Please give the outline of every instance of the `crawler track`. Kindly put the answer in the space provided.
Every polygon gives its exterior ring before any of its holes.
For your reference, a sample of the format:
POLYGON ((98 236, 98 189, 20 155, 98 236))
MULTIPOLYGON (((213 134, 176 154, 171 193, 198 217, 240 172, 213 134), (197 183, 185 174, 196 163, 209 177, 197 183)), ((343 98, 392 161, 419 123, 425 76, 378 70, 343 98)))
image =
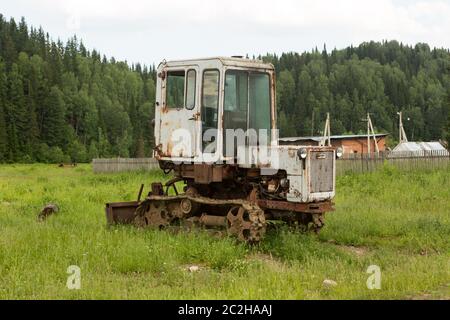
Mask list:
POLYGON ((317 233, 324 225, 324 213, 320 210, 331 204, 315 204, 305 208, 310 212, 299 212, 275 210, 259 205, 264 205, 268 203, 260 200, 254 195, 248 199, 215 199, 198 195, 195 189, 188 189, 186 193, 175 195, 165 195, 158 187, 142 201, 111 203, 107 204, 106 209, 107 220, 110 224, 119 223, 130 223, 142 228, 164 229, 170 227, 203 228, 225 229, 230 236, 235 236, 238 240, 254 244, 261 242, 269 226, 268 220, 280 220, 300 231, 313 231, 317 233))
POLYGON ((198 196, 193 196, 186 194, 174 196, 166 196, 152 195, 148 197, 137 206, 133 223, 139 227, 148 227, 162 229, 171 225, 199 226, 200 227, 223 227, 227 229, 228 234, 236 237, 240 240, 252 243, 256 243, 262 240, 266 231, 266 222, 264 212, 258 205, 245 200, 238 199, 224 200, 214 199, 198 196))

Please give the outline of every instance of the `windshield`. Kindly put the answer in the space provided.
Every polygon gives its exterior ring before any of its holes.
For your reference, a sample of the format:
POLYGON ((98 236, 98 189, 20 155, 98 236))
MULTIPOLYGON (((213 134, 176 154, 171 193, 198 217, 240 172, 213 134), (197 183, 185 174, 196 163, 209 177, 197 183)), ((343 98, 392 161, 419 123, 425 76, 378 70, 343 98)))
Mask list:
POLYGON ((266 143, 270 143, 271 113, 270 78, 269 74, 260 72, 253 72, 237 70, 228 70, 225 75, 224 112, 223 118, 224 124, 224 148, 226 145, 226 129, 241 129, 245 131, 249 129, 254 129, 258 135, 260 129, 265 129, 268 138, 266 143))

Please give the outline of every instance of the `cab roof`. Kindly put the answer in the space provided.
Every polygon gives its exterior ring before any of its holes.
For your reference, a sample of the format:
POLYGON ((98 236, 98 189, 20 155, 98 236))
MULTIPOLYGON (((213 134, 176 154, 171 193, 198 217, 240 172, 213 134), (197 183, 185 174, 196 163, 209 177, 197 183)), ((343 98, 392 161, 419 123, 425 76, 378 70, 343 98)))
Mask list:
POLYGON ((270 70, 274 70, 274 66, 270 63, 265 63, 261 60, 253 59, 249 59, 241 57, 206 57, 208 58, 189 59, 183 60, 179 60, 165 61, 161 62, 158 68, 163 65, 170 66, 182 66, 188 64, 204 64, 210 62, 219 62, 225 66, 231 66, 249 68, 265 69, 270 70))

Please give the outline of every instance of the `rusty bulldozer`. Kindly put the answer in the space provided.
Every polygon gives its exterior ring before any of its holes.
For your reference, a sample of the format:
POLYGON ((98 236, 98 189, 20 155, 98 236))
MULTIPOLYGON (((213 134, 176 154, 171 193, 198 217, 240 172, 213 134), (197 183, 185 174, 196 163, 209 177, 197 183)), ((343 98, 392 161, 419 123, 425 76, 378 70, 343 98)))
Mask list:
POLYGON ((149 227, 161 229, 171 226, 196 226, 208 228, 225 228, 229 234, 249 243, 257 243, 263 239, 270 220, 280 220, 304 230, 318 231, 323 227, 325 212, 334 210, 332 200, 335 194, 335 160, 342 155, 342 150, 327 146, 308 146, 278 145, 278 135, 276 125, 275 71, 273 65, 239 57, 217 58, 163 62, 158 66, 157 77, 154 127, 155 141, 154 157, 158 160, 160 168, 167 174, 171 173, 173 177, 165 183, 152 183, 150 192, 141 200, 142 184, 137 201, 112 203, 105 204, 108 223, 132 223, 139 227, 149 227))

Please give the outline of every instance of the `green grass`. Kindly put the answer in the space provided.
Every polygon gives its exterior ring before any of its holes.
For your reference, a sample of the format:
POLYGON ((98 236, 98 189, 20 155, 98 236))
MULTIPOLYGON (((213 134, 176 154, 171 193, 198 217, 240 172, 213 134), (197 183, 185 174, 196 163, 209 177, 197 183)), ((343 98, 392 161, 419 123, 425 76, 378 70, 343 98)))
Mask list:
POLYGON ((164 231, 141 230, 128 226, 107 228, 105 224, 104 202, 131 200, 135 198, 140 184, 167 179, 158 172, 147 172, 112 174, 93 174, 89 165, 81 165, 75 168, 59 168, 53 165, 0 165, 0 299, 116 299, 120 298, 151 299, 357 299, 450 298, 450 172, 445 170, 428 172, 401 172, 388 167, 377 173, 339 177, 337 183, 336 211, 327 215, 326 225, 319 236, 298 234, 284 228, 270 233, 261 245, 253 247, 238 243, 232 239, 215 237, 205 232, 175 233, 164 231), (382 289, 369 291, 366 286, 368 265, 379 265, 382 272, 382 289), (81 290, 69 290, 66 286, 68 265, 78 265, 81 269, 81 290), (48 202, 58 203, 61 211, 42 222, 37 222, 37 213, 48 202), (339 285, 329 289, 323 287, 323 279, 334 279, 339 285), (189 265, 200 265, 200 271, 191 273, 186 270, 189 265))

